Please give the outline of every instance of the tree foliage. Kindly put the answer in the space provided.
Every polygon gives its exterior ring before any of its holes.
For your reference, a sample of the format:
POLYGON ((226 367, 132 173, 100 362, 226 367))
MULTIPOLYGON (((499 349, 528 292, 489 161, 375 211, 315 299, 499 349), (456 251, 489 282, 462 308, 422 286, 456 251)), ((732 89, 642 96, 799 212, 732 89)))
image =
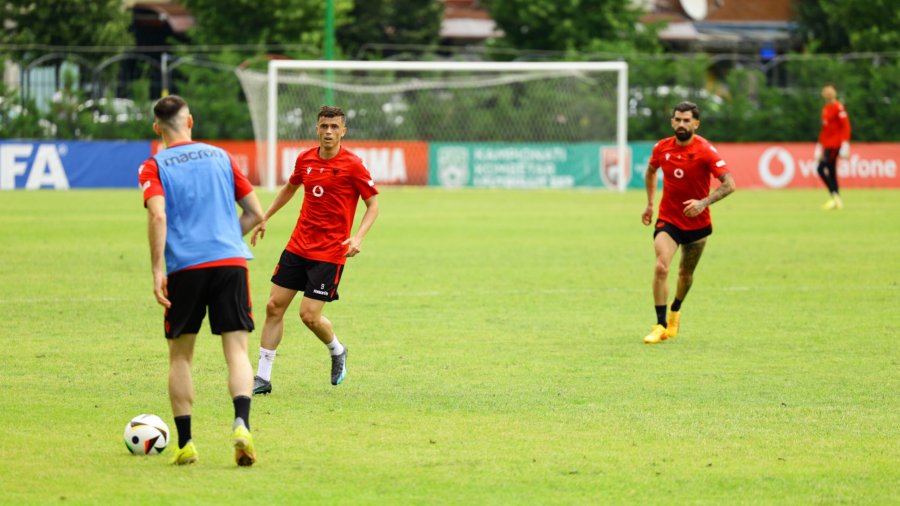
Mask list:
MULTIPOLYGON (((325 0, 182 0, 182 4, 189 9, 197 23, 188 33, 194 44, 286 44, 303 44, 315 47, 322 47, 324 39, 325 0)), ((340 27, 349 22, 348 14, 354 0, 334 0, 336 25, 340 27)))
POLYGON ((826 53, 871 52, 897 51, 900 46, 900 32, 896 29, 900 24, 900 11, 896 0, 805 0, 797 3, 797 16, 800 26, 800 32, 808 46, 813 52, 826 53))
POLYGON ((40 44, 60 46, 112 46, 133 44, 133 39, 128 32, 130 21, 130 12, 126 11, 121 0, 70 0, 53 2, 51 9, 43 2, 32 0, 6 0, 0 4, 0 11, 4 20, 10 23, 11 27, 0 32, 0 41, 7 44, 40 44))
POLYGON ((443 13, 443 3, 432 0, 356 0, 350 15, 352 23, 344 26, 337 34, 337 41, 347 57, 353 58, 366 43, 433 45, 439 41, 441 24, 443 13))
POLYGON ((495 22, 504 32, 503 43, 519 49, 566 51, 570 53, 654 51, 660 50, 654 27, 640 27, 638 21, 641 11, 634 7, 630 0, 486 0, 485 4, 495 22))

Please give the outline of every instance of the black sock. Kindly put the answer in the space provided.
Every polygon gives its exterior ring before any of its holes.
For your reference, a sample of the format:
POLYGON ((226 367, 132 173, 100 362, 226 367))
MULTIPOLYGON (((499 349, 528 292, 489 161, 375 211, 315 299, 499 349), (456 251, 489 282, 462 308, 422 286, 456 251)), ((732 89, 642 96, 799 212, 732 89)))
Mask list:
POLYGON ((178 445, 179 449, 184 447, 192 438, 191 433, 191 415, 175 416, 174 419, 178 435, 178 445))
POLYGON ((683 301, 681 299, 675 298, 671 306, 671 311, 675 312, 680 311, 680 308, 683 301))
POLYGON ((666 305, 656 305, 655 308, 657 316, 657 323, 665 327, 667 326, 666 317, 666 305))
POLYGON ((245 426, 250 430, 250 422, 249 422, 251 398, 247 396, 238 396, 233 399, 235 419, 240 418, 243 420, 245 426))

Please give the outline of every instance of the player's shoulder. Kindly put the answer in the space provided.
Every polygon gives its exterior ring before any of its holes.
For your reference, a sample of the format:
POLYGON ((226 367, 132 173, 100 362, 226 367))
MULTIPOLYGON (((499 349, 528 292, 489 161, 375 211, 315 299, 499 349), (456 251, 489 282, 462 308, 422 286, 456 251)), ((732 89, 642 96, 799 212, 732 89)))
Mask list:
POLYGON ((696 149, 699 151, 707 152, 711 152, 718 155, 718 151, 711 142, 707 139, 699 135, 695 134, 696 149))
POLYGON ((675 141, 675 137, 673 136, 671 137, 663 138, 656 143, 653 147, 654 150, 660 150, 669 148, 674 145, 675 141))
POLYGON ((314 146, 304 150, 300 152, 297 158, 299 160, 311 158, 318 156, 318 147, 314 146))
POLYGON ((344 165, 353 169, 361 169, 365 170, 366 168, 365 164, 361 157, 351 150, 347 148, 342 146, 339 154, 340 158, 340 162, 344 165))

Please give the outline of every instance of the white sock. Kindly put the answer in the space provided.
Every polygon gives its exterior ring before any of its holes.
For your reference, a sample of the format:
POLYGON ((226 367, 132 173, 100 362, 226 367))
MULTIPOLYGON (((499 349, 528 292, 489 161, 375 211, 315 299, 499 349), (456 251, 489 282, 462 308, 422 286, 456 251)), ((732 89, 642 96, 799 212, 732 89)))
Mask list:
POLYGON ((341 344, 336 335, 335 334, 332 341, 326 345, 329 349, 332 356, 336 356, 341 355, 344 351, 345 347, 341 344))
POLYGON ((272 366, 276 356, 276 350, 270 350, 260 347, 259 350, 259 358, 257 376, 267 381, 271 381, 271 374, 272 366))

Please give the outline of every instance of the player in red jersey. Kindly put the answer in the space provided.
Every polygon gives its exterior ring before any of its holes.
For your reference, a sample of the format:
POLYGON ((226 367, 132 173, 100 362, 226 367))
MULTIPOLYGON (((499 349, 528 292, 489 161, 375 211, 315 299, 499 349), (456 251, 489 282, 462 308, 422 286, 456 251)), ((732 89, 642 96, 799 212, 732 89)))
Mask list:
POLYGON ((657 323, 644 339, 645 343, 654 344, 677 335, 680 319, 680 308, 693 282, 693 274, 712 229, 709 206, 735 191, 735 184, 726 167, 726 163, 707 140, 695 134, 700 125, 698 106, 690 102, 682 102, 674 108, 671 124, 676 136, 661 140, 654 146, 646 175, 647 206, 642 215, 644 226, 652 223, 657 182, 656 170, 661 169, 663 173, 663 193, 654 232, 656 259, 653 292, 657 323), (667 319, 666 308, 668 292, 667 278, 670 264, 679 246, 683 246, 676 295, 667 319), (710 193, 711 175, 722 183, 710 193))
POLYGON ((298 292, 303 292, 300 310, 301 321, 329 348, 332 360, 331 383, 338 386, 345 378, 347 350, 334 333, 332 324, 322 313, 325 303, 338 299, 337 290, 346 259, 359 253, 363 239, 374 223, 379 211, 375 184, 360 158, 340 145, 346 130, 344 111, 337 107, 323 106, 318 113, 316 130, 320 145, 298 155, 292 175, 273 201, 250 240, 253 245, 264 236, 267 220, 291 200, 302 184, 304 188, 304 199, 297 223, 272 277, 273 284, 266 310, 266 319, 261 336, 259 361, 253 394, 266 394, 272 391, 271 372, 277 348, 283 337, 283 315, 298 292), (350 235, 359 198, 367 207, 356 235, 350 235))
POLYGON ((842 103, 837 100, 837 91, 834 84, 828 83, 822 88, 821 95, 825 102, 821 116, 822 125, 815 151, 815 159, 819 162, 818 173, 830 192, 830 199, 823 205, 823 209, 841 209, 843 205, 839 192, 837 177, 837 157, 849 158, 849 144, 851 133, 851 128, 848 115, 842 103))

